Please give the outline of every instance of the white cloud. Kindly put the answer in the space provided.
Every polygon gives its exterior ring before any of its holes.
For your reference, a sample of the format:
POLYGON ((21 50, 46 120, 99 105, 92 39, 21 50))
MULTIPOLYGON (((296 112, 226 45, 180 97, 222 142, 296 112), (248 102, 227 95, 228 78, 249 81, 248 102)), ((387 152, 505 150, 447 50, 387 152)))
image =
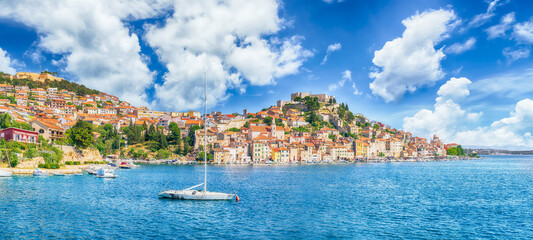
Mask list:
POLYGON ((344 87, 345 83, 347 82, 351 82, 351 85, 353 90, 353 94, 356 95, 362 95, 362 92, 359 91, 356 85, 354 80, 352 78, 352 74, 350 70, 346 70, 342 72, 342 76, 341 80, 336 83, 332 84, 329 85, 328 89, 331 93, 331 91, 335 91, 336 89, 344 87))
POLYGON ((0 71, 6 73, 13 75, 16 74, 16 70, 13 68, 13 64, 11 60, 6 51, 4 51, 1 47, 0 49, 0 71))
POLYGON ((533 100, 527 98, 517 102, 514 111, 511 112, 509 117, 494 122, 489 126, 481 127, 471 130, 457 132, 454 138, 457 142, 472 146, 495 147, 515 149, 529 149, 533 148, 533 139, 532 135, 533 123, 533 100))
POLYGON ((469 27, 478 27, 483 25, 491 19, 495 14, 491 12, 486 12, 488 13, 482 13, 475 16, 473 18, 468 24, 469 27))
POLYGON ((458 68, 457 69, 452 71, 452 74, 456 75, 460 74, 463 68, 463 66, 462 66, 458 68))
POLYGON ((203 0, 199 1, 175 1, 173 16, 166 19, 163 25, 150 25, 144 26, 147 32, 145 37, 150 46, 154 48, 162 63, 166 65, 168 71, 164 76, 164 83, 155 85, 158 104, 166 108, 180 110, 200 107, 203 100, 203 75, 207 72, 208 89, 209 93, 208 104, 213 105, 223 101, 228 97, 227 90, 233 88, 244 89, 246 84, 260 86, 264 85, 275 84, 275 79, 298 72, 301 65, 312 53, 301 46, 302 37, 296 36, 286 39, 278 39, 272 36, 282 29, 284 21, 278 17, 278 2, 274 0, 260 0, 256 1, 238 0, 203 0))
POLYGON ((488 39, 493 39, 499 37, 503 37, 508 30, 511 29, 512 25, 515 21, 515 14, 516 13, 512 12, 502 17, 499 24, 490 27, 486 29, 486 31, 488 35, 488 39))
POLYGON ((332 0, 321 0, 324 2, 330 4, 335 2, 340 3, 345 1, 343 0, 336 0, 338 1, 332 0))
POLYGON ((450 139, 451 137, 449 129, 453 129, 457 126, 463 124, 465 119, 472 122, 477 120, 483 113, 470 113, 463 109, 455 102, 464 98, 470 94, 467 86, 472 83, 469 79, 463 77, 459 78, 452 78, 440 87, 437 93, 438 97, 436 98, 433 111, 426 109, 421 110, 411 117, 405 117, 403 128, 408 131, 412 132, 415 135, 428 137, 436 133, 444 139, 450 139))
POLYGON ((373 94, 381 96, 387 102, 398 100, 408 91, 413 92, 420 87, 433 84, 444 77, 440 62, 445 56, 441 49, 435 50, 435 45, 442 41, 447 35, 448 31, 454 27, 456 17, 454 12, 440 9, 428 11, 415 15, 403 20, 402 23, 406 28, 401 37, 395 39, 386 43, 381 50, 375 51, 374 55, 373 62, 377 67, 369 75, 373 80, 370 85, 373 94))
POLYGON ((472 129, 467 128, 468 123, 473 123, 478 121, 483 115, 482 113, 469 112, 465 110, 458 104, 455 101, 468 97, 470 93, 468 89, 471 80, 464 78, 452 78, 439 89, 437 98, 434 106, 434 110, 422 109, 413 116, 404 118, 404 129, 411 132, 415 135, 428 137, 434 134, 438 134, 443 139, 447 142, 456 142, 464 146, 479 147, 492 147, 522 149, 527 148, 533 148, 533 139, 532 135, 533 123, 533 100, 527 98, 520 101, 515 105, 515 110, 511 112, 509 117, 498 120, 487 126, 483 126, 472 129))
POLYGON ((145 90, 153 82, 153 74, 142 60, 140 54, 140 47, 137 35, 129 31, 122 21, 148 17, 153 16, 160 13, 167 4, 162 1, 148 1, 138 0, 125 2, 116 0, 73 1, 61 0, 63 1, 13 0, 5 2, 0 10, 0 16, 12 18, 13 20, 21 22, 37 30, 39 35, 38 48, 51 53, 63 55, 63 59, 55 63, 64 63, 63 70, 77 77, 79 82, 89 87, 98 89, 117 96, 136 105, 148 105, 145 90))
POLYGON ((455 54, 460 54, 471 49, 475 46, 476 40, 473 36, 463 43, 456 43, 446 48, 446 53, 455 54))
POLYGON ((350 81, 352 80, 351 75, 351 71, 347 70, 346 70, 342 73, 342 76, 341 80, 336 83, 332 84, 330 84, 328 88, 330 92, 343 87, 346 81, 350 81))
POLYGON ((329 55, 333 52, 337 51, 341 49, 341 44, 339 43, 336 43, 329 45, 327 49, 326 55, 324 57, 322 63, 321 61, 321 65, 323 65, 327 62, 329 55))
POLYGON ((478 80, 471 85, 472 89, 476 89, 476 94, 474 99, 478 99, 488 97, 494 98, 495 97, 502 97, 525 98, 531 96, 533 93, 533 68, 529 68, 525 69, 521 69, 499 74, 478 80))
POLYGON ((512 49, 508 47, 504 49, 503 49, 502 53, 506 58, 509 63, 510 63, 522 58, 526 58, 529 57, 530 53, 530 49, 526 48, 520 48, 516 50, 510 50, 512 49))
POLYGON ((509 0, 503 0, 505 1, 498 0, 494 0, 490 2, 489 3, 489 4, 486 12, 484 13, 479 14, 473 17, 473 18, 468 24, 469 27, 478 27, 485 24, 487 22, 496 14, 492 13, 495 11, 496 7, 503 5, 509 2, 509 0))
POLYGON ((529 44, 533 44, 533 19, 529 21, 515 24, 513 28, 513 34, 514 38, 521 42, 527 43, 529 44))
POLYGON ((470 90, 469 92, 468 87, 472 82, 468 79, 464 77, 458 78, 456 78, 452 77, 452 78, 440 87, 437 93, 440 97, 442 97, 454 99, 459 99, 467 96, 470 95, 470 90))

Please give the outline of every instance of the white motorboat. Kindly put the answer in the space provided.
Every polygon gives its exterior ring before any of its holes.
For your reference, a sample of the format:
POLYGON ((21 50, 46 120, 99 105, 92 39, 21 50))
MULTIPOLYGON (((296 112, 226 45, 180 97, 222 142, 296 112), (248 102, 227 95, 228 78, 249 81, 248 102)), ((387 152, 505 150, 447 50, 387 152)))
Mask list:
POLYGON ((125 162, 121 162, 119 166, 120 168, 125 169, 129 169, 138 168, 139 166, 140 165, 136 165, 130 162, 129 162, 123 161, 125 162))
POLYGON ((35 168, 37 169, 33 172, 33 176, 49 176, 50 174, 50 173, 43 171, 38 168, 35 168))
POLYGON ((96 173, 95 177, 100 178, 117 178, 118 176, 114 174, 114 170, 108 169, 98 169, 96 173))
POLYGON ((4 171, 0 170, 0 177, 8 177, 12 176, 12 172, 6 171, 4 171))
MULTIPOLYGON (((235 194, 231 194, 218 192, 213 192, 207 191, 207 149, 204 149, 204 182, 200 184, 193 186, 183 190, 168 190, 160 192, 158 195, 161 198, 166 198, 184 200, 200 200, 204 201, 219 200, 231 200, 235 197, 236 200, 239 201, 239 197, 235 194), (201 187, 199 186, 203 186, 203 190, 194 190, 194 188, 201 187)), ((207 124, 205 124, 207 119, 207 107, 206 103, 207 93, 207 88, 206 77, 204 76, 205 91, 204 100, 204 146, 207 146, 207 124)))

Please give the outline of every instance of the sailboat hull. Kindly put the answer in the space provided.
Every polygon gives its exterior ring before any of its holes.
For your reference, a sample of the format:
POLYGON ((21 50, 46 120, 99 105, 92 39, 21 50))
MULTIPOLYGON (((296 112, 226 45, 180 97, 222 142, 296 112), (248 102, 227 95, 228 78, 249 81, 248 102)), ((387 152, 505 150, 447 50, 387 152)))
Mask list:
POLYGON ((168 190, 163 192, 159 193, 159 197, 162 198, 174 199, 183 200, 193 200, 208 201, 227 200, 231 200, 237 195, 217 192, 204 191, 192 190, 168 190))
POLYGON ((10 177, 12 174, 12 172, 2 171, 0 171, 0 177, 10 177))

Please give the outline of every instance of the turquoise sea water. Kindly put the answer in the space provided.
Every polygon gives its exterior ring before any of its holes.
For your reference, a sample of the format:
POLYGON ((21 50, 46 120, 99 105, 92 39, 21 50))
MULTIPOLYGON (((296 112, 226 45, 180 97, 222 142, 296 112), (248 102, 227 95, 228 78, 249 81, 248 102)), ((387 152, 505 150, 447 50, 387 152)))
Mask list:
POLYGON ((200 202, 158 199, 157 195, 166 185, 168 189, 182 189, 203 181, 203 166, 146 166, 132 170, 118 170, 118 179, 97 179, 91 176, 45 177, 18 176, 0 180, 0 239, 41 238, 164 239, 217 239, 224 238, 239 239, 260 238, 293 239, 327 239, 336 238, 359 239, 375 239, 422 238, 426 239, 533 238, 533 156, 504 156, 470 161, 297 166, 210 166, 208 174, 208 188, 212 191, 236 192, 242 201, 214 202, 200 202))

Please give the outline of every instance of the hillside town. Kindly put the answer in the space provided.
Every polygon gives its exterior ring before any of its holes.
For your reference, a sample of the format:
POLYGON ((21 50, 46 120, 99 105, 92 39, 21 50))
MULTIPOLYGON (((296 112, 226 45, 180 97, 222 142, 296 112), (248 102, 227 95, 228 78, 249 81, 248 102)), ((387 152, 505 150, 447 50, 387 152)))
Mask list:
MULTIPOLYGON (((79 121, 90 123, 94 127, 110 124, 127 146, 128 142, 132 142, 124 132, 126 128, 133 126, 142 126, 143 135, 150 128, 154 128, 166 137, 171 134, 170 125, 178 125, 181 140, 193 135, 191 150, 185 152, 180 150, 187 143, 178 139, 176 148, 163 147, 178 154, 172 155, 183 160, 194 161, 201 151, 207 150, 210 156, 209 160, 216 164, 289 163, 351 162, 360 161, 383 161, 390 160, 413 161, 424 159, 445 158, 450 148, 457 148, 457 144, 444 144, 436 134, 429 140, 367 118, 359 113, 353 114, 345 103, 338 103, 334 96, 301 92, 291 94, 289 101, 279 100, 276 104, 257 112, 249 112, 245 110, 240 113, 225 114, 220 112, 211 112, 204 117, 202 113, 196 111, 178 112, 155 111, 142 106, 136 107, 112 95, 102 92, 87 94, 80 94, 72 90, 55 87, 44 88, 2 83, 0 87, 0 114, 9 114, 14 121, 31 126, 31 130, 11 127, 0 130, 2 139, 35 144, 41 136, 49 143, 61 143, 66 136, 67 131, 79 121), (206 138, 207 146, 204 146, 204 125, 207 129, 206 138)), ((24 79, 25 83, 44 83, 67 81, 48 72, 38 73, 20 72, 14 75, 3 74, 2 78, 10 82, 24 79)), ((99 132, 94 132, 95 139, 99 137, 99 132)))

